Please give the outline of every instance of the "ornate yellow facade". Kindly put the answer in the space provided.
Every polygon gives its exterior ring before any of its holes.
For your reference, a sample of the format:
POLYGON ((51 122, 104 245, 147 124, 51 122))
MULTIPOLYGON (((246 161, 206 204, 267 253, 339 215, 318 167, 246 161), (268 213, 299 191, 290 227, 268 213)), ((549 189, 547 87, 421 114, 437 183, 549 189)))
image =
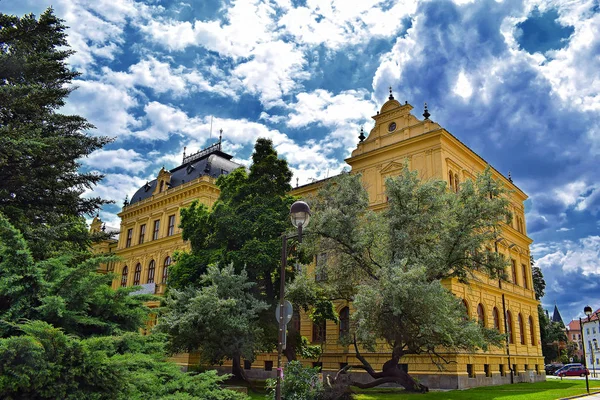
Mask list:
MULTIPOLYGON (((408 356, 401 361, 411 374, 430 387, 461 388, 476 386, 545 379, 538 321, 538 303, 533 290, 529 247, 532 241, 526 234, 524 205, 527 195, 496 170, 492 170, 495 178, 500 179, 509 190, 513 220, 505 222, 501 239, 489 246, 512 260, 507 274, 509 281, 499 282, 479 273, 469 286, 453 280, 443 282, 454 294, 463 299, 471 318, 478 319, 489 327, 497 326, 502 333, 509 329, 510 343, 501 348, 493 348, 486 352, 446 354, 451 362, 440 372, 428 357, 408 356)), ((412 105, 399 103, 391 96, 374 118, 376 124, 365 139, 361 132, 361 141, 346 162, 351 166, 351 173, 361 173, 369 196, 370 206, 374 211, 386 208, 385 179, 399 174, 406 163, 411 170, 417 170, 422 179, 438 178, 446 180, 451 190, 458 190, 460 183, 486 169, 487 162, 438 124, 430 120, 426 109, 423 121, 411 114, 412 105)), ((210 207, 220 195, 214 177, 203 175, 168 190, 159 183, 170 178, 170 173, 162 169, 156 179, 146 186, 146 191, 152 190, 152 195, 124 207, 120 214, 121 222, 120 235, 114 251, 124 260, 115 266, 116 278, 112 287, 148 284, 152 262, 155 268, 153 282, 157 294, 163 293, 165 260, 169 260, 175 250, 186 250, 190 247, 182 239, 178 227, 179 210, 197 199, 210 207)), ((306 316, 302 315, 300 321, 301 334, 317 344, 319 337, 324 333, 323 354, 319 362, 324 371, 336 371, 345 364, 358 364, 353 348, 339 345, 340 325, 328 321, 324 330, 315 328, 306 316)), ((253 364, 245 363, 249 374, 259 377, 271 376, 270 367, 277 362, 274 354, 260 354, 253 364)), ((290 193, 301 198, 316 191, 321 184, 317 182, 296 188, 290 193)), ((364 353, 375 368, 381 367, 388 357, 384 353, 364 353)), ((339 303, 337 311, 343 313, 351 304, 339 303)), ((186 356, 178 360, 184 363, 193 361, 186 356)), ((173 171, 186 167, 185 163, 173 171)), ((315 360, 304 360, 308 365, 315 360)))

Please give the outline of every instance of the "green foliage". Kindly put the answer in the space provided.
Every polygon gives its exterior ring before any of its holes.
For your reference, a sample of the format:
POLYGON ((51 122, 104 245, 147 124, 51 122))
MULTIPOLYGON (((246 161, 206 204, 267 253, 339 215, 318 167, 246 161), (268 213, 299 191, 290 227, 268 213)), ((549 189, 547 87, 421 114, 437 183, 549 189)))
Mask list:
POLYGON ((37 260, 47 257, 49 252, 60 251, 64 246, 81 249, 87 246, 89 237, 80 218, 83 214, 90 214, 106 202, 98 198, 84 198, 79 195, 100 181, 101 174, 79 172, 79 160, 112 140, 105 137, 92 136, 84 133, 92 127, 83 117, 63 115, 56 111, 65 104, 65 99, 73 89, 71 81, 80 74, 69 69, 66 59, 73 53, 68 47, 64 24, 54 14, 52 9, 48 9, 37 19, 31 14, 20 17, 0 13, 0 182, 0 210, 33 244, 34 255, 37 260))
POLYGON ((255 284, 249 281, 245 271, 235 274, 233 264, 220 268, 216 265, 210 265, 200 281, 201 288, 188 287, 182 290, 171 290, 165 300, 165 306, 155 330, 169 334, 171 351, 200 351, 201 357, 210 364, 220 364, 226 359, 243 357, 250 360, 254 358, 254 352, 263 334, 258 322, 259 313, 267 308, 266 304, 256 299, 249 291, 255 284))
MULTIPOLYGON (((323 383, 319 379, 319 368, 304 367, 299 361, 290 361, 284 369, 284 378, 281 384, 281 394, 282 400, 319 400, 323 399, 324 391, 323 383)), ((275 400, 275 395, 276 379, 269 379, 267 382, 267 389, 271 398, 275 400)))
POLYGON ((159 335, 146 337, 133 333, 117 336, 81 340, 64 334, 61 330, 41 321, 34 321, 19 326, 23 334, 0 340, 0 397, 4 399, 116 399, 165 399, 244 400, 247 396, 229 391, 220 389, 219 384, 227 377, 218 377, 214 371, 196 375, 183 373, 178 366, 165 360, 163 349, 164 338, 159 335))
MULTIPOLYGON (((122 288, 114 290, 109 287, 113 277, 109 275, 103 275, 96 272, 99 264, 107 262, 112 258, 104 257, 94 257, 87 253, 80 252, 76 253, 72 252, 42 261, 34 261, 28 246, 19 231, 12 226, 4 216, 0 213, 0 320, 16 323, 24 319, 45 321, 63 329, 68 333, 81 336, 104 335, 136 330, 144 324, 149 311, 142 303, 141 299, 128 295, 133 289, 122 288)), ((10 325, 0 326, 0 336, 6 335, 10 330, 10 325)))
POLYGON ((532 269, 532 273, 533 287, 536 295, 536 299, 539 300, 544 296, 546 284, 540 267, 535 266, 535 262, 532 255, 530 257, 530 264, 532 269))
POLYGON ((368 196, 362 185, 360 176, 344 174, 328 183, 311 202, 313 213, 310 229, 315 235, 307 240, 308 250, 314 254, 327 253, 326 272, 329 280, 319 284, 321 290, 313 290, 314 284, 307 284, 303 276, 292 287, 295 296, 314 306, 318 299, 346 299, 354 302, 353 320, 357 342, 374 351, 377 341, 384 340, 392 349, 391 359, 396 362, 405 354, 437 354, 435 349, 442 345, 446 350, 470 351, 500 345, 504 338, 498 331, 484 328, 475 321, 467 321, 461 301, 442 285, 443 279, 454 278, 467 284, 474 276, 474 271, 484 272, 493 277, 503 278, 507 260, 486 247, 500 236, 500 223, 508 214, 508 201, 500 183, 493 179, 489 168, 472 181, 463 182, 458 193, 449 191, 445 182, 438 180, 421 181, 416 172, 405 167, 399 177, 386 180, 388 209, 377 213, 368 210, 368 196))
MULTIPOLYGON (((561 323, 552 321, 546 314, 540 305, 538 305, 538 312, 540 331, 542 350, 543 356, 544 354, 545 363, 550 363, 561 359, 561 353, 559 353, 559 342, 567 343, 567 338, 565 332, 565 326, 561 323)), ((568 360, 569 355, 567 355, 568 360)))

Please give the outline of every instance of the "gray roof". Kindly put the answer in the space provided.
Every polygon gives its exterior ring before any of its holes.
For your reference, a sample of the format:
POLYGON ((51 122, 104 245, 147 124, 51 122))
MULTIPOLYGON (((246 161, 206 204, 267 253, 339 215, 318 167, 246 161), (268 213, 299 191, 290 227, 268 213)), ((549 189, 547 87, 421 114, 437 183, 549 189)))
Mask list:
MULTIPOLYGON (((171 178, 166 189, 173 188, 203 176, 210 176, 214 178, 229 173, 243 165, 231 161, 232 156, 221 151, 219 142, 217 147, 214 145, 206 149, 185 158, 183 164, 171 170, 171 178)), ((157 179, 154 179, 138 189, 132 197, 129 204, 133 204, 140 201, 151 197, 157 184, 157 179)))

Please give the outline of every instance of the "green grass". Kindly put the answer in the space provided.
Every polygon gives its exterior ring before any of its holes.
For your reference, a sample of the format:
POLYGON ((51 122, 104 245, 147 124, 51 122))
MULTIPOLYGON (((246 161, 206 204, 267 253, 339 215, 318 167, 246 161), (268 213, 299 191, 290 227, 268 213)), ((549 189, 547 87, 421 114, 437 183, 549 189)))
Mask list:
MULTIPOLYGON (((441 392, 432 392, 425 394, 410 394, 394 389, 380 389, 362 390, 356 396, 356 400, 464 400, 514 400, 553 400, 582 394, 586 393, 585 380, 550 380, 533 384, 525 383, 497 386, 483 387, 465 390, 456 390, 441 392)), ((265 400, 265 393, 251 393, 249 397, 253 400, 265 400)), ((590 391, 600 391, 600 381, 590 381, 590 391)))

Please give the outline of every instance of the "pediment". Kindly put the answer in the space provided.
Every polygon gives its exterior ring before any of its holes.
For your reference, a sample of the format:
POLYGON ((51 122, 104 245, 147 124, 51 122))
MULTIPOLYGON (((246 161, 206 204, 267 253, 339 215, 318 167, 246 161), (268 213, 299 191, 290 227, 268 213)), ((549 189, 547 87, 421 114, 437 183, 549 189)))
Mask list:
POLYGON ((393 161, 394 162, 391 162, 381 169, 380 173, 384 175, 387 174, 400 171, 405 167, 404 163, 397 162, 393 161))

